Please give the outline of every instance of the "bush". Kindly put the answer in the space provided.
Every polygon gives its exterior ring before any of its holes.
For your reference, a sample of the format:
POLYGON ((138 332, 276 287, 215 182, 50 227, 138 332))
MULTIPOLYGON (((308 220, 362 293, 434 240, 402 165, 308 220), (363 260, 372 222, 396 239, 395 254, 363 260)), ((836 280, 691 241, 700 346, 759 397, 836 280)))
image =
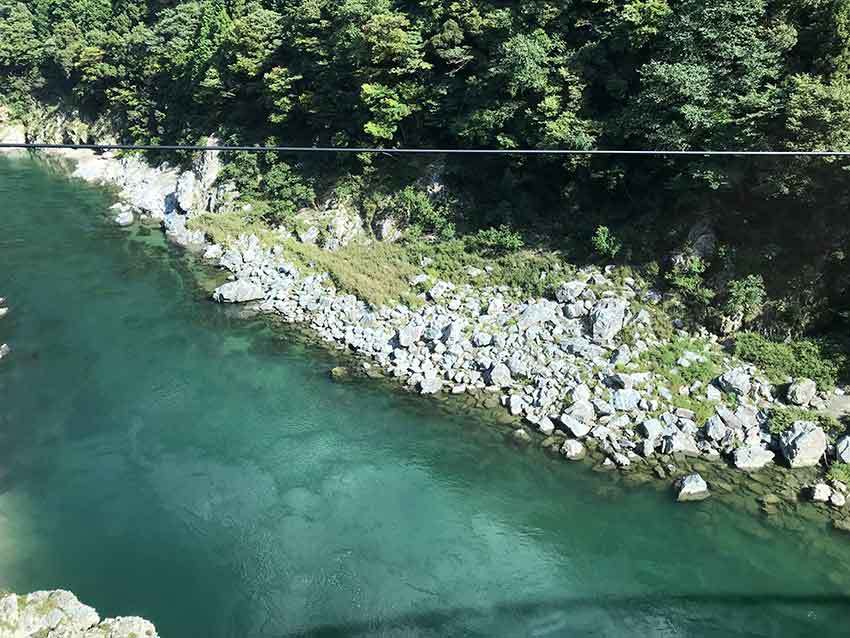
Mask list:
POLYGON ((836 434, 841 432, 843 428, 836 418, 831 416, 801 408, 790 407, 788 408, 776 408, 772 409, 769 415, 768 422, 769 430, 775 434, 780 434, 791 428, 794 422, 799 421, 810 421, 816 423, 821 427, 829 434, 836 434))
POLYGON ((837 462, 830 466, 827 472, 827 478, 832 481, 839 481, 845 484, 850 484, 850 464, 837 462))
POLYGON ((396 193, 393 199, 393 203, 410 225, 410 232, 415 236, 425 233, 435 235, 442 240, 449 240, 455 237, 455 224, 450 218, 450 206, 446 203, 436 203, 423 191, 409 186, 396 193))
POLYGON ((728 286, 728 298, 724 309, 727 315, 740 317, 745 325, 753 322, 762 312, 766 296, 764 281, 762 275, 749 275, 743 279, 731 281, 728 286))
POLYGON ((713 290, 704 284, 704 274, 708 266, 698 255, 689 255, 675 262, 671 271, 667 273, 665 277, 669 285, 675 290, 682 295, 686 303, 695 306, 704 307, 714 298, 715 294, 713 290))
POLYGON ((820 344, 814 340, 803 339, 784 343, 774 342, 756 333, 744 331, 736 336, 734 351, 737 357, 755 364, 765 371, 774 383, 784 382, 788 376, 795 378, 806 377, 815 381, 821 391, 834 387, 839 374, 839 363, 825 355, 820 344))
POLYGON ((468 244, 484 253, 498 253, 513 252, 521 249, 524 245, 522 237, 518 232, 514 231, 508 226, 503 224, 497 228, 480 229, 477 233, 467 238, 468 244))
POLYGON ((622 244, 611 232, 607 226, 598 226, 591 241, 595 252, 601 256, 613 260, 622 248, 622 244))

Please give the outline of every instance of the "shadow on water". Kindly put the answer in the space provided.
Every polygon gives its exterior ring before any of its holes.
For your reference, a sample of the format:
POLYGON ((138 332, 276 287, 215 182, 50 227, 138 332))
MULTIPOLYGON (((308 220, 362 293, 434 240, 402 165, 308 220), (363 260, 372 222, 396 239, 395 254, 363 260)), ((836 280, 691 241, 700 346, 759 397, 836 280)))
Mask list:
MULTIPOLYGON (((374 635, 378 632, 399 632, 414 628, 420 630, 426 627, 437 635, 456 635, 459 630, 466 635, 487 635, 486 631, 471 633, 467 629, 478 621, 490 626, 501 621, 520 623, 525 627, 525 636, 570 635, 576 630, 570 621, 577 612, 603 613, 617 624, 620 618, 625 626, 634 614, 652 612, 676 612, 678 619, 686 624, 694 620, 699 628, 707 620, 720 617, 729 611, 746 607, 757 611, 761 607, 765 613, 781 606, 786 613, 797 607, 804 616, 817 611, 846 609, 850 612, 850 595, 722 594, 685 594, 617 595, 551 599, 541 601, 497 604, 487 608, 466 607, 407 614, 361 622, 322 625, 284 634, 275 634, 273 638, 335 638, 374 635)), ((580 635, 609 635, 606 631, 585 632, 583 627, 580 635)), ((747 632, 748 636, 773 635, 747 632)))

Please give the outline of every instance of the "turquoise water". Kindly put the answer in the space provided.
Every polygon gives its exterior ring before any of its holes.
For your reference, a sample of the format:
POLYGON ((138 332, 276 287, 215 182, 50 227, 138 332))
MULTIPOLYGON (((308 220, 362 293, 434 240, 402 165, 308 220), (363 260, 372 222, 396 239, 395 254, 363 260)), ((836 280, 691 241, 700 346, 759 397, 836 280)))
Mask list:
POLYGON ((612 477, 504 444, 501 430, 468 416, 447 414, 433 402, 392 393, 366 382, 335 384, 326 375, 335 360, 259 320, 239 317, 240 311, 206 302, 181 251, 167 247, 158 232, 117 229, 107 219, 108 196, 44 171, 30 160, 0 160, 0 294, 9 297, 12 313, 0 323, 0 338, 15 349, 0 365, 0 587, 21 592, 42 588, 69 588, 105 615, 140 614, 154 621, 163 637, 416 636, 847 636, 850 613, 850 540, 818 523, 767 519, 720 498, 686 506, 673 503, 667 489, 619 487, 612 477))

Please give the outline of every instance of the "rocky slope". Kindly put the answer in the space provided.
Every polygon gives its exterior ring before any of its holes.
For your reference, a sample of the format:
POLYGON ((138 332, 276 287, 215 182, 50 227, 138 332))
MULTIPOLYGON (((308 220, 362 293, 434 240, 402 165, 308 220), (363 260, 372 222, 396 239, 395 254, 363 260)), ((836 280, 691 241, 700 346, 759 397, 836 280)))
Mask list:
MULTIPOLYGON (((232 237, 222 245, 210 245, 202 233, 186 228, 192 215, 233 206, 237 196, 232 188, 218 184, 220 165, 215 153, 202 154, 189 171, 179 171, 166 165, 152 168, 136 158, 74 150, 63 154, 76 160, 75 177, 119 186, 122 201, 116 205, 116 223, 129 225, 138 215, 159 221, 171 240, 196 249, 231 274, 231 281, 216 289, 212 297, 222 303, 246 303, 291 322, 308 324, 322 339, 364 356, 371 375, 380 370, 422 394, 452 393, 479 396, 481 405, 501 405, 526 424, 512 433, 517 442, 529 442, 537 430, 542 445, 573 461, 590 455, 603 468, 651 467, 658 476, 670 476, 671 459, 684 457, 726 462, 747 473, 778 463, 790 469, 819 466, 835 459, 850 463, 850 438, 834 441, 810 410, 824 410, 828 396, 809 379, 790 379, 787 388, 774 387, 758 369, 727 356, 708 332, 696 335, 673 329, 658 305, 663 296, 613 269, 585 268, 560 282, 553 299, 521 299, 514 290, 487 284, 487 270, 469 274, 475 286, 434 280, 424 272, 409 282, 421 299, 421 306, 370 307, 354 296, 337 292, 327 274, 300 272, 279 246, 267 250, 255 236, 232 237), (780 429, 773 421, 777 412, 790 405, 798 409, 792 422, 780 429)), ((829 494, 845 494, 847 487, 833 480, 829 494)), ((843 508, 843 495, 829 500, 836 509, 843 508)), ((684 487, 701 486, 696 477, 684 487)))
POLYGON ((124 617, 101 619, 94 609, 82 603, 70 592, 62 590, 34 592, 26 595, 0 594, 0 638, 159 638, 155 628, 149 621, 136 617, 124 617))

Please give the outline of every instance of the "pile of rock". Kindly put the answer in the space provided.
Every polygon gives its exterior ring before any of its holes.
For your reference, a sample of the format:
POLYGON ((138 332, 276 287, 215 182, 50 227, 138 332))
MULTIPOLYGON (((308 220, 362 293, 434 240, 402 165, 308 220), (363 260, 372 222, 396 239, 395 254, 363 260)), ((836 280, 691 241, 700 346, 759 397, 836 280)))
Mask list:
POLYGON ((829 483, 821 482, 817 483, 806 490, 810 499, 815 502, 828 504, 835 508, 842 508, 846 505, 848 488, 845 484, 839 481, 830 481, 829 483))
MULTIPOLYGON (((715 460, 725 456, 740 470, 756 471, 780 458, 791 468, 816 466, 830 450, 826 434, 815 422, 799 421, 779 437, 769 430, 770 407, 777 405, 776 389, 752 366, 733 361, 713 382, 680 388, 676 392, 712 406, 713 414, 704 422, 697 422, 694 411, 675 406, 675 396, 663 379, 632 364, 641 353, 658 343, 653 336, 651 317, 641 303, 652 303, 657 297, 638 288, 632 280, 613 282, 606 273, 590 268, 558 286, 554 299, 514 300, 506 287, 458 285, 420 275, 411 284, 421 290, 422 308, 403 306, 372 308, 352 295, 338 294, 325 274, 303 276, 279 249, 265 250, 255 237, 241 237, 229 247, 208 247, 206 252, 232 273, 232 279, 212 294, 220 302, 254 302, 258 310, 277 313, 287 321, 307 323, 324 339, 371 358, 390 374, 424 395, 443 392, 495 395, 508 411, 553 440, 566 459, 579 459, 586 454, 585 438, 606 456, 608 465, 625 468, 655 455, 681 455, 715 460), (635 337, 629 346, 617 340, 626 327, 635 337), (736 409, 728 408, 726 399, 735 399, 736 409)), ((818 398, 816 386, 803 378, 792 384, 787 396, 794 405, 814 405, 818 398)), ((703 353, 686 351, 676 364, 683 369, 706 360, 703 353)), ((513 437, 524 442, 530 433, 523 427, 513 437)), ((850 457, 850 439, 842 449, 850 457)))
POLYGON ((136 617, 124 617, 101 619, 94 609, 81 603, 72 592, 61 590, 49 591, 39 591, 25 595, 8 594, 0 595, 0 636, 7 638, 30 638, 36 636, 44 638, 159 638, 155 628, 148 620, 136 617))

